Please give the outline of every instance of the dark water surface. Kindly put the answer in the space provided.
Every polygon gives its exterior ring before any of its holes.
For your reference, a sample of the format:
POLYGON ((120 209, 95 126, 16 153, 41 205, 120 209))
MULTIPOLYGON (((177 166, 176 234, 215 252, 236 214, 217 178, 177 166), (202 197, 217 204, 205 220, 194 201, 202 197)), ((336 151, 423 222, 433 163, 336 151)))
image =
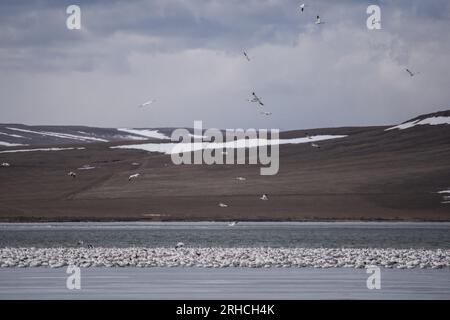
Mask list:
POLYGON ((334 248, 338 247, 361 248, 366 247, 389 248, 437 248, 450 249, 450 223, 395 222, 391 223, 383 222, 248 222, 230 226, 226 223, 220 222, 163 222, 159 223, 127 222, 101 223, 81 222, 83 223, 4 223, 0 224, 0 247, 55 247, 64 246, 75 247, 79 241, 96 246, 113 247, 147 246, 147 247, 172 246, 181 241, 187 246, 208 247, 212 246, 223 247, 235 247, 244 246, 257 247, 261 246, 280 247, 325 247, 334 248))

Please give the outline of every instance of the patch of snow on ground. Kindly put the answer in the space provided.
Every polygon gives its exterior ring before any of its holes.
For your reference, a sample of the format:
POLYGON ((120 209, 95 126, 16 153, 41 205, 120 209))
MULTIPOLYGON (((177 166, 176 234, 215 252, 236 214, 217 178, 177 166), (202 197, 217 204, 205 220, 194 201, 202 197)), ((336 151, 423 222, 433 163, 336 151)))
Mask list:
POLYGON ((384 130, 386 131, 397 129, 402 130, 413 127, 417 125, 437 125, 450 124, 450 117, 438 116, 439 117, 435 117, 425 118, 426 119, 412 121, 401 124, 387 129, 384 130))
POLYGON ((227 148, 231 149, 246 148, 251 148, 272 145, 309 143, 315 141, 321 141, 346 137, 346 135, 319 135, 317 136, 313 136, 309 138, 300 138, 271 140, 263 139, 244 139, 222 143, 216 142, 211 143, 209 142, 183 143, 155 143, 128 145, 116 146, 110 148, 129 149, 135 149, 168 154, 172 154, 190 152, 206 149, 222 149, 227 148))
POLYGON ((104 139, 98 138, 81 136, 63 133, 59 133, 43 131, 35 131, 23 129, 15 128, 8 127, 7 129, 12 130, 28 133, 39 134, 39 135, 56 137, 59 138, 75 140, 84 141, 92 141, 107 142, 109 141, 104 139))
POLYGON ((0 146, 12 147, 19 146, 26 146, 26 144, 24 144, 10 143, 6 142, 0 141, 0 146))
POLYGON ((23 152, 27 152, 44 151, 56 151, 75 150, 82 150, 86 148, 39 148, 37 149, 28 149, 10 150, 0 151, 0 153, 10 153, 23 152))
POLYGON ((139 129, 135 129, 119 128, 118 131, 121 131, 129 133, 136 135, 150 138, 163 139, 170 139, 170 137, 166 136, 167 135, 161 133, 157 130, 139 129))
POLYGON ((2 132, 0 132, 0 135, 4 135, 16 138, 25 138, 25 137, 18 135, 14 134, 10 134, 2 132))

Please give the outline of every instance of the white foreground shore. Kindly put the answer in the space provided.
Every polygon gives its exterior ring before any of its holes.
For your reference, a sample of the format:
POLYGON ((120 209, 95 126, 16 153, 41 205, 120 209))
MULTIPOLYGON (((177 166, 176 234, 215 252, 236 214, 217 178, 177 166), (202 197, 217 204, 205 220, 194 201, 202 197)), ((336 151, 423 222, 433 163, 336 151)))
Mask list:
POLYGON ((450 268, 450 250, 438 249, 429 250, 419 249, 364 249, 352 248, 338 249, 316 248, 181 248, 145 248, 141 247, 123 248, 80 248, 0 248, 0 267, 4 268, 13 267, 47 267, 56 268, 71 265, 76 265, 84 268, 93 267, 192 267, 215 268, 237 267, 252 268, 275 268, 279 267, 310 268, 364 268, 368 266, 378 266, 386 268, 407 269, 419 268, 444 269, 450 268))

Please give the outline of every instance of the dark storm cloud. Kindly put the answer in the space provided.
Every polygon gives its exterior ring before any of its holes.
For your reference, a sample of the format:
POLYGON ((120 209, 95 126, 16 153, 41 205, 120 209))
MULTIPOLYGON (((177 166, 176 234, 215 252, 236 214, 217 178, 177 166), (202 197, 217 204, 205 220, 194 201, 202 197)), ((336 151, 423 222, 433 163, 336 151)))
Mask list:
POLYGON ((191 126, 194 119, 204 120, 207 126, 228 127, 273 127, 286 128, 391 123, 404 120, 417 114, 449 107, 450 94, 448 90, 450 72, 447 57, 450 47, 450 2, 443 0, 421 1, 365 1, 357 0, 335 1, 305 1, 309 6, 304 14, 298 13, 299 0, 226 0, 80 1, 8 1, 0 1, 0 122, 55 123, 72 123, 109 126, 191 126), (65 27, 66 7, 71 4, 80 4, 82 11, 82 31, 70 31, 65 27), (269 118, 261 118, 253 107, 244 101, 251 90, 257 90, 264 98, 273 115, 269 118), (366 9, 369 4, 380 4, 382 11, 382 31, 369 31, 366 27, 366 9), (158 98, 158 104, 146 113, 138 112, 133 107, 151 97, 158 98), (403 74, 406 66, 423 72, 420 77, 411 80, 403 74), (241 55, 244 48, 255 58, 248 64, 241 55), (326 23, 319 27, 312 22, 318 12, 326 23))

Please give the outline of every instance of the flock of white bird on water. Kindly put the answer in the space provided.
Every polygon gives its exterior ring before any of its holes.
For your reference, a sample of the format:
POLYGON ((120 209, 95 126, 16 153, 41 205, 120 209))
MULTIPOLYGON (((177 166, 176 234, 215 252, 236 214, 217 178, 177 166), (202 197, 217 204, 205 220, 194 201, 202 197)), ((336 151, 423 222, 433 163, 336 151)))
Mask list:
POLYGON ((50 267, 54 268, 75 265, 82 267, 191 267, 218 268, 234 267, 249 268, 270 268, 274 267, 291 268, 364 268, 370 266, 401 269, 426 268, 437 269, 450 268, 450 250, 438 249, 391 249, 331 248, 266 248, 262 247, 228 248, 213 247, 213 248, 185 247, 183 243, 178 243, 174 248, 163 247, 153 248, 139 247, 117 248, 90 247, 54 248, 0 248, 0 267, 4 268, 13 267, 50 267))

